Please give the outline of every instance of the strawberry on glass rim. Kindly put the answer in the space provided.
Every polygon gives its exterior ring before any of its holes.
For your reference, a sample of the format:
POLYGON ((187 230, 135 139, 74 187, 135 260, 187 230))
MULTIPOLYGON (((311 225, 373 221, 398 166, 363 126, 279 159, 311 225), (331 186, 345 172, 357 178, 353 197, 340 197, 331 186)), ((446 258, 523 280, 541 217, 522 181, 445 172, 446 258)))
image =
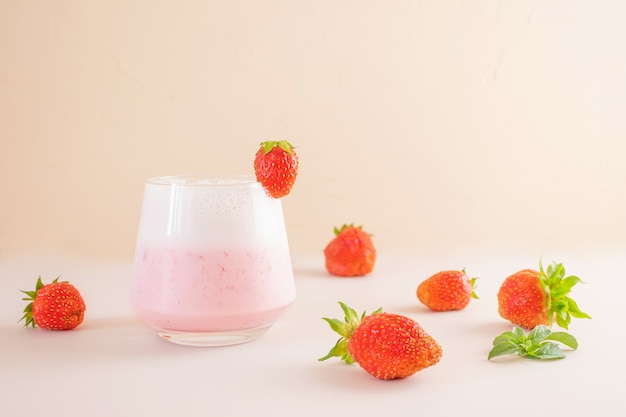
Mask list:
POLYGON ((293 146, 286 140, 278 141, 266 141, 261 143, 254 160, 254 167, 256 179, 264 188, 269 195, 274 198, 282 198, 289 194, 293 187, 298 173, 299 164, 299 160, 293 146))

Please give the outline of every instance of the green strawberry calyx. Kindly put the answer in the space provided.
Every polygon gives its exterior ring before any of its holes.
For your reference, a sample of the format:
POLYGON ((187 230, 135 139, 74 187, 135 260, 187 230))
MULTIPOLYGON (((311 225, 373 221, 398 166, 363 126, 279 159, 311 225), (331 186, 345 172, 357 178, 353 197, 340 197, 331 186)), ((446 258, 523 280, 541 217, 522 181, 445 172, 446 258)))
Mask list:
POLYGON ((561 263, 553 262, 544 270, 541 260, 539 266, 540 272, 540 281, 547 295, 548 303, 548 315, 550 327, 556 319, 556 325, 567 330, 572 318, 570 317, 592 319, 589 315, 581 311, 575 301, 568 296, 572 288, 578 283, 584 283, 579 277, 572 275, 566 277, 565 269, 561 263))
POLYGON ((475 290, 477 286, 476 287, 476 282, 478 278, 470 278, 470 284, 472 288, 471 297, 471 298, 475 299, 479 299, 479 298, 476 293, 475 290))
MULTIPOLYGON (((476 283, 478 279, 477 277, 472 277, 474 278, 469 278, 469 282, 471 286, 472 290, 470 297, 474 299, 479 299, 479 298, 476 293, 475 290, 477 288, 477 284, 476 283)), ((466 274, 465 268, 460 271, 464 274, 466 274)))
MULTIPOLYGON (((317 360, 323 361, 333 357, 340 357, 342 361, 351 364, 355 362, 348 350, 348 343, 352 334, 356 328, 358 328, 362 320, 366 315, 365 311, 360 315, 353 309, 348 306, 343 302, 339 302, 345 316, 343 322, 339 319, 323 318, 330 326, 332 330, 339 334, 341 336, 330 350, 327 355, 317 360)), ((382 313, 382 307, 370 314, 373 315, 382 313)))
POLYGON ((278 146, 283 150, 289 154, 293 154, 293 150, 294 148, 288 141, 284 140, 278 141, 265 141, 260 143, 260 147, 263 148, 263 154, 267 154, 273 149, 278 146))
POLYGON ((565 332, 552 332, 548 326, 542 325, 537 326, 526 335, 525 331, 520 327, 514 327, 512 331, 505 332, 494 339, 492 348, 488 355, 488 360, 500 356, 512 354, 518 354, 518 356, 530 359, 558 359, 565 358, 565 354, 556 342, 558 342, 574 350, 578 348, 578 342, 573 336, 565 332))
MULTIPOLYGON (((32 304, 36 297, 38 292, 44 285, 41 279, 40 275, 37 280, 35 290, 33 291, 29 291, 19 290, 28 296, 21 299, 29 302, 23 311, 23 316, 19 321, 25 320, 24 327, 30 327, 28 326, 36 327, 32 311, 32 304)), ((53 280, 50 284, 57 283, 60 276, 53 280)))
MULTIPOLYGON (((343 224, 340 228, 336 227, 334 227, 333 231, 335 236, 338 236, 342 232, 347 229, 352 228, 362 230, 363 226, 362 225, 356 226, 355 227, 354 223, 349 223, 351 224, 343 224)), ((368 233, 367 232, 368 235, 373 236, 372 234, 368 233)))
MULTIPOLYGON (((349 224, 343 224, 340 228, 336 227, 334 227, 334 234, 337 236, 344 230, 348 228, 355 227, 353 223, 349 224)), ((356 227, 360 229, 363 227, 361 226, 356 227)))

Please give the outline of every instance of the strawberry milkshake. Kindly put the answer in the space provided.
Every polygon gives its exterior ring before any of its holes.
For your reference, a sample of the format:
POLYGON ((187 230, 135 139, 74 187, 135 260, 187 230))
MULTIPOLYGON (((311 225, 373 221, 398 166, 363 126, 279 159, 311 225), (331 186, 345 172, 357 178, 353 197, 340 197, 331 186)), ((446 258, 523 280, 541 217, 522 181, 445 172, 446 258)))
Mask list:
POLYGON ((224 345, 244 342, 255 339, 271 326, 294 300, 295 292, 293 273, 280 200, 269 197, 257 182, 247 177, 224 177, 213 179, 198 177, 163 177, 149 180, 146 185, 135 253, 131 291, 131 303, 140 317, 161 336, 175 343, 195 345, 224 345))

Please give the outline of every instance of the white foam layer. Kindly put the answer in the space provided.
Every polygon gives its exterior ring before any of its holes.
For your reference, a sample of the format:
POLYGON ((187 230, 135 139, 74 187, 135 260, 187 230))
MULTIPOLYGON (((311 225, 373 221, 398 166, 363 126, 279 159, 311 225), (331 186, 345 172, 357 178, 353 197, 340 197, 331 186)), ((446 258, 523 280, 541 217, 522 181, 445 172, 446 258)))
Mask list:
POLYGON ((138 234, 138 242, 151 242, 156 243, 166 241, 181 244, 252 245, 283 244, 287 241, 281 202, 268 196, 262 186, 251 177, 243 176, 217 177, 193 177, 161 177, 148 180, 145 186, 141 217, 138 234))

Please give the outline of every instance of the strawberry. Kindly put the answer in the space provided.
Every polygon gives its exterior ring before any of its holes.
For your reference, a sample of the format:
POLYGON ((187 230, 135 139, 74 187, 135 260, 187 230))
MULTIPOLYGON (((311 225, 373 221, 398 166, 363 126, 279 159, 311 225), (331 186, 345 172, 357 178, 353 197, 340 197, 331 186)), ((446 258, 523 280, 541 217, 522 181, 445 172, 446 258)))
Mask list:
POLYGON ((261 143, 254 160, 254 168, 257 181, 261 184, 269 195, 274 198, 281 198, 289 194, 295 182, 297 176, 299 165, 298 157, 294 150, 293 146, 286 140, 279 141, 266 141, 261 143))
POLYGON ((382 308, 367 316, 365 312, 360 316, 352 309, 340 301, 341 307, 345 315, 345 321, 335 319, 323 318, 341 337, 327 355, 318 360, 323 361, 332 357, 339 357, 348 364, 357 363, 367 372, 377 378, 384 380, 405 378, 423 369, 434 365, 439 362, 442 355, 442 350, 439 344, 429 335, 422 328, 417 322, 405 316, 382 312, 382 308))
POLYGON ((430 309, 436 311, 463 310, 469 303, 471 298, 478 298, 474 291, 476 278, 469 278, 466 274, 464 270, 450 270, 439 272, 428 278, 419 284, 416 293, 419 300, 430 309))
POLYGON ((374 246, 370 235, 362 230, 362 226, 356 227, 352 225, 343 225, 341 229, 334 228, 335 237, 328 244, 324 250, 326 269, 330 274, 343 277, 349 277, 366 275, 373 270, 376 258, 376 250, 374 246))
POLYGON ((551 327, 555 319, 558 326, 567 330, 572 317, 579 318, 591 318, 581 311, 575 301, 567 296, 576 283, 583 282, 576 276, 565 276, 565 270, 562 264, 552 263, 545 271, 540 261, 539 271, 528 269, 519 271, 506 278, 502 284, 497 295, 498 301, 498 309, 500 316, 516 325, 528 329, 532 329, 539 325, 551 327))
POLYGON ((37 281, 35 291, 21 291, 29 297, 22 299, 27 301, 31 301, 24 310, 24 314, 21 320, 25 320, 25 327, 31 326, 33 327, 38 326, 43 329, 56 330, 69 330, 74 328, 83 322, 86 307, 83 299, 77 289, 67 281, 58 282, 58 277, 49 284, 44 285, 39 277, 37 281))

